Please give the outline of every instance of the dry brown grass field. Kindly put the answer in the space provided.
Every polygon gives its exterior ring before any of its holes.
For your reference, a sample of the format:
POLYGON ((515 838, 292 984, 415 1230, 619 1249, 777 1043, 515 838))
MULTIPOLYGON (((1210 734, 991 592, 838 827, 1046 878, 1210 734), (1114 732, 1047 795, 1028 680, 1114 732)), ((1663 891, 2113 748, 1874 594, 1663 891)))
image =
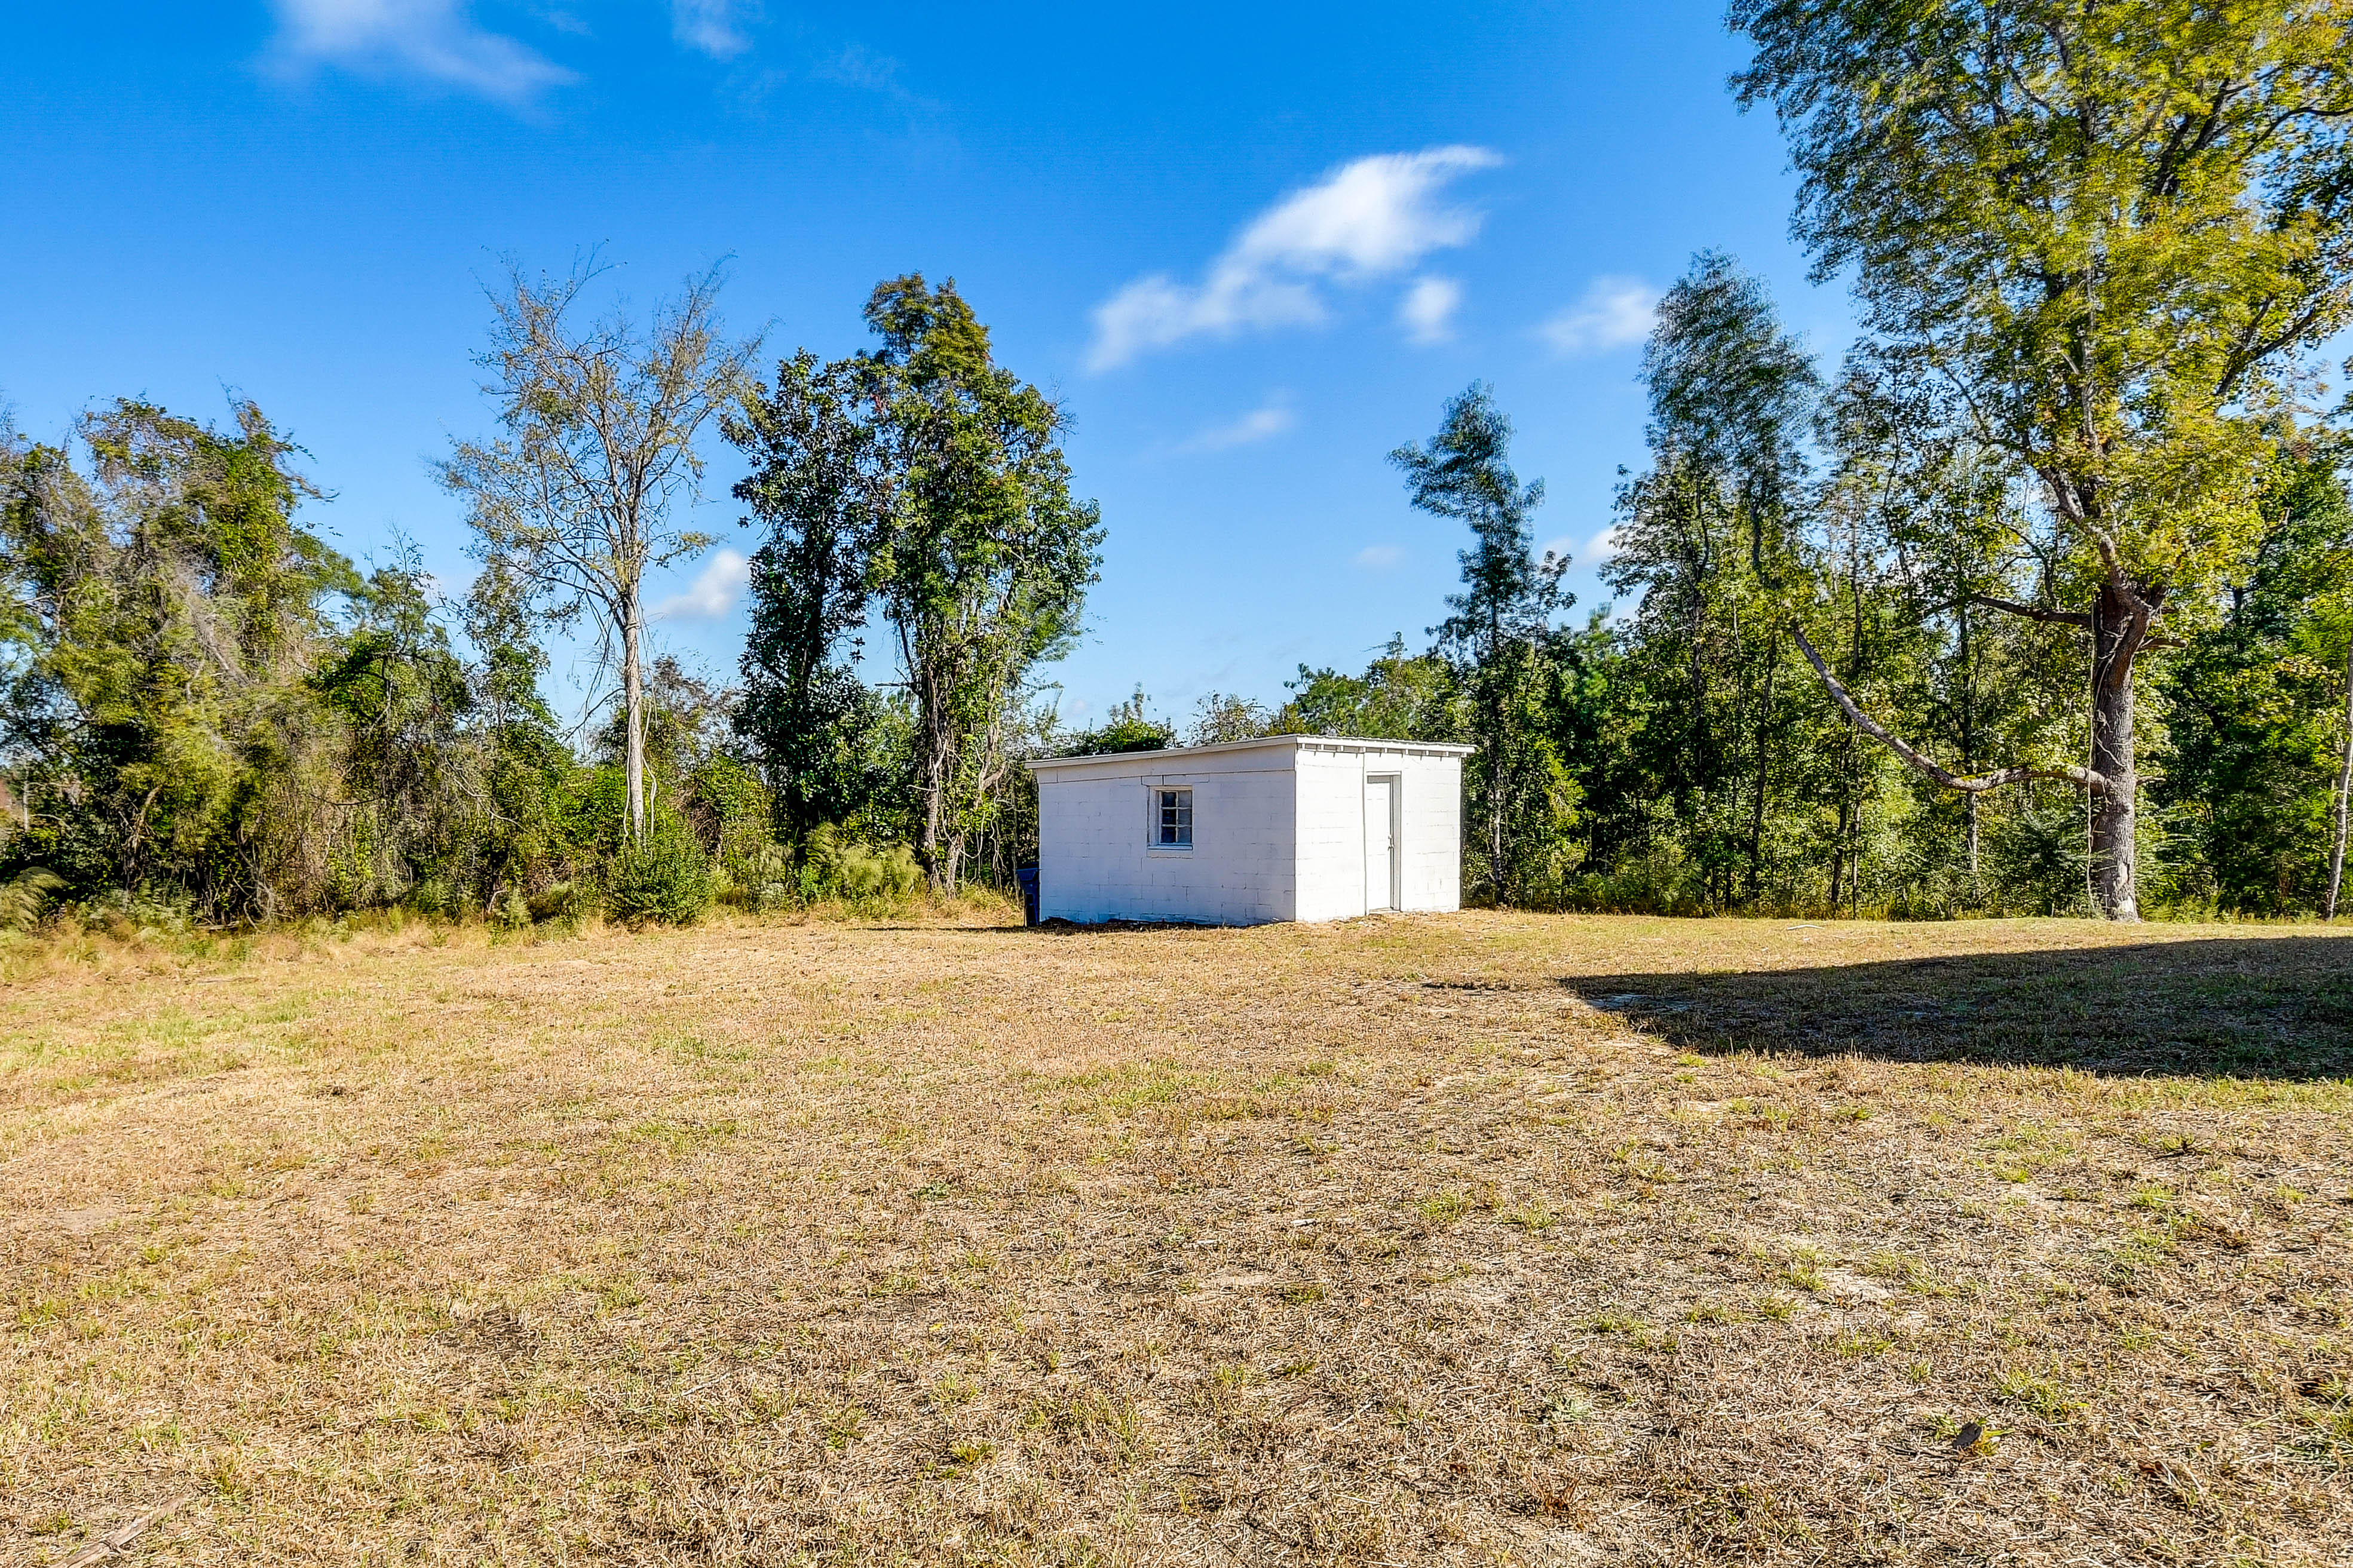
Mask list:
POLYGON ((97 941, 13 952, 0 998, 0 1562, 60 1564, 151 1510, 182 1504, 109 1560, 161 1563, 2346 1563, 2353 1550, 2353 941, 2309 928, 1692 921, 1477 914, 1252 930, 1026 931, 970 925, 752 924, 499 945, 471 932, 265 939, 233 951, 97 941))

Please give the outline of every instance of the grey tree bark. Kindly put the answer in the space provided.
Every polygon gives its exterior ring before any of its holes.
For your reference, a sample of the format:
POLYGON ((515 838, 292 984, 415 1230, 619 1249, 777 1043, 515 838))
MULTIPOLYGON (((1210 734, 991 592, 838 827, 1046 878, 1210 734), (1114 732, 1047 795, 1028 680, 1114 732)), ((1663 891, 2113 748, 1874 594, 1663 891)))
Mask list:
POLYGON ((2102 585, 2091 613, 2093 651, 2090 685, 2091 771, 2102 776, 2105 784, 2090 791, 2088 886, 2094 907, 2112 921, 2137 921, 2136 835, 2137 820, 2134 663, 2147 639, 2153 596, 2144 596, 2112 582, 2102 585))
POLYGON ((2337 784, 2329 878, 2322 918, 2333 921, 2338 906, 2348 834, 2348 805, 2353 805, 2353 647, 2348 647, 2346 672, 2345 734, 2340 757, 2340 767, 2337 784))

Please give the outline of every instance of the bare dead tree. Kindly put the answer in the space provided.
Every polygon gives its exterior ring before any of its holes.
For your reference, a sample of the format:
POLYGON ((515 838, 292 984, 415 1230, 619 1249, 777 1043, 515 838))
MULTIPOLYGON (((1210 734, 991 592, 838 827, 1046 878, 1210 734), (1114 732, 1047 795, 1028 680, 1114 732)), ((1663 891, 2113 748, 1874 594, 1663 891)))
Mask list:
POLYGON ((730 342, 721 336, 714 306, 721 281, 717 268, 687 281, 680 297, 658 307, 642 329, 619 311, 581 327, 573 319, 582 293, 601 269, 586 260, 566 276, 533 279, 511 268, 507 288, 491 294, 495 317, 491 347, 478 361, 491 374, 483 390, 498 401, 501 435, 487 442, 459 442, 438 468, 444 487, 468 499, 478 557, 502 563, 531 592, 536 613, 556 626, 590 615, 607 668, 617 663, 625 708, 625 771, 630 837, 641 841, 647 828, 643 584, 648 572, 704 550, 712 537, 677 526, 672 513, 698 494, 704 466, 694 444, 702 426, 739 392, 757 342, 730 342))

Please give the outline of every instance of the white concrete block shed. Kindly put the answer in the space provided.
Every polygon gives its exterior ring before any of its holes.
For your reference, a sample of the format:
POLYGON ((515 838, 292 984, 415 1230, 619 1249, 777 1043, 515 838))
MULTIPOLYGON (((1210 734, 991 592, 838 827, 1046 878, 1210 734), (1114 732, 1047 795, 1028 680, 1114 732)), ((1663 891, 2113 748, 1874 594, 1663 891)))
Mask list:
POLYGON ((1462 745, 1282 735, 1216 745, 1031 761, 1039 790, 1039 918, 1089 922, 1117 919, 1237 924, 1349 918, 1377 910, 1453 910, 1460 907, 1462 745))

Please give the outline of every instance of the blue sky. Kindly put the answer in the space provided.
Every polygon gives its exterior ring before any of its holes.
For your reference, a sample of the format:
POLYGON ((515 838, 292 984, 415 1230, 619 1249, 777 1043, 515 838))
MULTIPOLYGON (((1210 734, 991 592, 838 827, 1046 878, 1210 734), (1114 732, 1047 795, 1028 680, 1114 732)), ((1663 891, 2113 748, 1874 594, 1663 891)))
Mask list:
MULTIPOLYGON (((202 6, 90 1, 17 8, 0 63, 0 196, 11 219, 0 257, 0 392, 28 435, 55 438, 91 402, 132 393, 216 418, 229 389, 252 396, 304 446, 331 500, 310 521, 364 560, 404 530, 452 587, 470 575, 461 510, 430 481, 427 460, 489 424, 474 366, 501 256, 555 270, 600 246, 613 290, 644 305, 723 257, 730 325, 834 355, 863 345, 858 309, 877 279, 912 269, 958 279, 1011 367, 1065 400, 1079 489, 1100 500, 1110 537, 1083 645, 1056 669, 1065 717, 1084 721, 1138 685, 1179 719, 1210 689, 1278 701, 1299 663, 1358 666, 1394 632, 1419 645, 1454 583, 1456 529, 1409 510, 1385 452, 1432 430, 1447 396, 1484 378, 1518 422, 1520 471, 1548 482, 1539 534, 1571 550, 1585 605, 1620 465, 1641 464, 1642 402, 1632 377, 1650 301, 1701 247, 1726 247, 1775 284, 1791 322, 1831 356, 1848 334, 1844 298, 1809 287, 1785 231, 1792 185, 1770 117, 1737 114, 1723 84, 1741 58, 1713 5, 873 7, 753 0, 226 0, 202 6)), ((715 447, 702 520, 724 544, 659 585, 659 643, 729 676, 742 639, 741 556, 755 543, 723 489, 738 469, 715 447)))

